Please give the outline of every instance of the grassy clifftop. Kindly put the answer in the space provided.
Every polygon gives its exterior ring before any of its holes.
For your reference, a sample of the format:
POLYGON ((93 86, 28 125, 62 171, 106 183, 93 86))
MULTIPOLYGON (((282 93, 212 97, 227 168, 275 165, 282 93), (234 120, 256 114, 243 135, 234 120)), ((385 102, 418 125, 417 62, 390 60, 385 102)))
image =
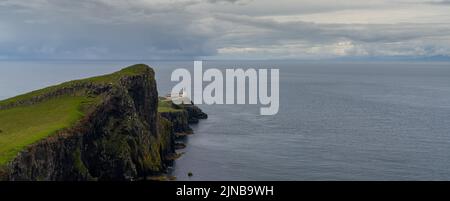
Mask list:
POLYGON ((178 108, 171 102, 173 101, 160 97, 162 98, 159 98, 158 108, 158 112, 160 113, 171 112, 177 112, 182 111, 184 110, 179 107, 178 108))
POLYGON ((76 86, 87 85, 92 86, 117 85, 122 78, 147 73, 150 69, 148 66, 140 64, 125 68, 120 71, 111 74, 85 79, 66 82, 59 85, 49 87, 1 101, 0 102, 0 166, 5 164, 14 159, 17 154, 27 146, 54 134, 58 131, 69 127, 79 121, 88 111, 90 107, 101 101, 100 95, 90 93, 82 88, 77 88, 73 93, 65 94, 60 94, 44 99, 35 99, 38 97, 53 93, 59 90, 74 88, 76 86), (34 99, 38 101, 29 101, 34 99))
POLYGON ((67 96, 57 98, 37 104, 26 106, 13 108, 4 110, 0 110, 0 127, 1 131, 0 136, 0 165, 5 164, 16 156, 18 152, 22 150, 26 146, 33 143, 75 123, 75 122, 85 115, 81 107, 91 102, 90 98, 79 96, 67 96))
POLYGON ((33 98, 34 97, 50 93, 56 91, 60 89, 66 88, 78 85, 87 84, 99 85, 118 84, 119 80, 123 77, 137 75, 147 72, 149 69, 147 65, 141 64, 131 66, 127 67, 117 72, 110 74, 83 79, 79 80, 75 80, 67 82, 54 86, 52 86, 34 91, 21 95, 1 101, 0 102, 0 107, 3 106, 33 98))

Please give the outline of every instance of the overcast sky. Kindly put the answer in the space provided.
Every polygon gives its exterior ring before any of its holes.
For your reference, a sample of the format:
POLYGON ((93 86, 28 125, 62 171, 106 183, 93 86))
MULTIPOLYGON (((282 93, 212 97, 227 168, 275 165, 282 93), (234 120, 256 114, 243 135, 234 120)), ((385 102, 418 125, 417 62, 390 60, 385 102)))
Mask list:
POLYGON ((9 0, 0 0, 0 59, 285 59, 304 59, 378 57, 450 57, 450 0, 183 0, 9 0))

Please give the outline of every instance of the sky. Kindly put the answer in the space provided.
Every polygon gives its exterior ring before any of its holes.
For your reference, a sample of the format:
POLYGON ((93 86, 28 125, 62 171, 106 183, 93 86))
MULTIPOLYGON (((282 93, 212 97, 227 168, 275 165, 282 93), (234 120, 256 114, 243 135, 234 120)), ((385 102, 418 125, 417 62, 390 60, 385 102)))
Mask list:
POLYGON ((433 58, 450 57, 450 0, 275 0, 108 0, 0 0, 0 59, 28 60, 33 59, 116 59, 122 60, 143 59, 160 59, 164 60, 187 59, 293 59, 388 58, 402 57, 413 58, 433 58))

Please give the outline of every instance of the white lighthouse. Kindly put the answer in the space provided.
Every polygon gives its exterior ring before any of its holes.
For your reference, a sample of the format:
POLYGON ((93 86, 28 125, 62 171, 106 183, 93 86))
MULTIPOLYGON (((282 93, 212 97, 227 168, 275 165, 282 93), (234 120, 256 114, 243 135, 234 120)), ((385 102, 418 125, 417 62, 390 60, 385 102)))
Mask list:
POLYGON ((180 93, 180 97, 183 98, 189 97, 188 96, 188 95, 184 87, 180 93))
POLYGON ((190 101, 189 95, 185 88, 183 88, 180 92, 173 94, 169 94, 166 98, 170 100, 172 100, 173 103, 178 104, 184 104, 188 105, 192 104, 191 99, 190 101))

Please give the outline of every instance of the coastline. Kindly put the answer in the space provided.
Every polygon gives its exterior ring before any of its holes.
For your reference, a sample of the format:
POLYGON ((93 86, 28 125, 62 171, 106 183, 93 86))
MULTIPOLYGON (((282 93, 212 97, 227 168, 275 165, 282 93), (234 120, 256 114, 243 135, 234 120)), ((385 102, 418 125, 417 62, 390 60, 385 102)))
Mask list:
POLYGON ((0 180, 29 181, 39 181, 112 180, 137 180, 167 172, 167 168, 181 155, 175 152, 176 148, 186 146, 175 141, 181 137, 193 132, 188 125, 208 116, 195 106, 179 106, 171 104, 159 105, 165 101, 159 99, 153 70, 149 66, 140 64, 131 66, 111 74, 84 79, 71 81, 7 99, 0 102, 0 112, 3 112, 1 143, 8 143, 13 137, 19 135, 24 136, 22 141, 17 141, 17 147, 7 148, 0 153, 4 162, 0 167, 0 180), (57 119, 64 119, 67 114, 65 108, 72 110, 75 116, 57 127, 50 124, 57 119), (39 119, 46 120, 37 126, 35 131, 24 132, 27 126, 39 119), (16 115, 22 122, 20 126, 13 126, 10 115, 16 115), (35 136, 37 131, 45 135, 35 136), (43 114, 47 114, 47 118, 41 118, 43 114), (54 127, 46 128, 47 124, 54 127), (51 116, 49 111, 54 111, 51 116))
MULTIPOLYGON (((190 136, 195 134, 193 130, 190 125, 198 124, 200 120, 207 119, 208 115, 202 111, 199 107, 193 104, 187 105, 176 105, 172 103, 170 107, 175 110, 169 111, 159 112, 162 118, 169 120, 172 124, 172 130, 174 138, 174 153, 165 158, 169 161, 168 166, 164 173, 157 175, 145 178, 144 180, 157 181, 170 181, 177 180, 176 176, 173 176, 171 172, 174 167, 174 162, 186 153, 178 150, 184 150, 187 146, 186 139, 190 136)), ((165 101, 172 102, 165 97, 159 97, 160 103, 165 101)))

